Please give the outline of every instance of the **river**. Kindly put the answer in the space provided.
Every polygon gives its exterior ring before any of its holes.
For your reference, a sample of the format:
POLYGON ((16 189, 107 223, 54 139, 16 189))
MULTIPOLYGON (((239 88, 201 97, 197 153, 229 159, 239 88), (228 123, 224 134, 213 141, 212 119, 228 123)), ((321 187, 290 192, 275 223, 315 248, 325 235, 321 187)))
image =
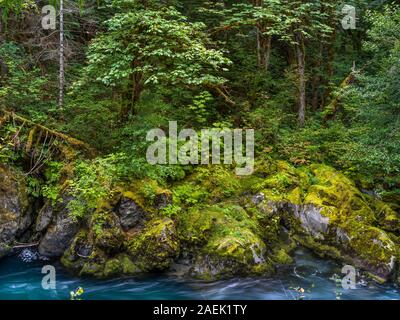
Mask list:
POLYGON ((371 283, 359 278, 355 290, 346 290, 341 287, 340 282, 336 282, 331 278, 335 274, 340 275, 342 266, 331 261, 323 260, 315 256, 305 249, 300 249, 295 252, 295 266, 288 267, 278 271, 274 278, 237 278, 223 281, 207 282, 184 279, 174 276, 159 275, 140 278, 129 278, 106 280, 82 279, 68 273, 57 263, 41 259, 38 254, 33 251, 25 249, 17 255, 3 259, 0 263, 0 299, 69 299, 69 292, 80 286, 84 288, 83 300, 113 299, 200 299, 204 300, 227 299, 296 300, 298 299, 325 300, 340 299, 344 300, 363 299, 386 300, 400 299, 400 290, 394 286, 371 283), (43 275, 41 271, 43 266, 51 263, 56 269, 56 290, 44 290, 41 284, 43 275), (304 288, 304 294, 300 294, 295 288, 304 288))

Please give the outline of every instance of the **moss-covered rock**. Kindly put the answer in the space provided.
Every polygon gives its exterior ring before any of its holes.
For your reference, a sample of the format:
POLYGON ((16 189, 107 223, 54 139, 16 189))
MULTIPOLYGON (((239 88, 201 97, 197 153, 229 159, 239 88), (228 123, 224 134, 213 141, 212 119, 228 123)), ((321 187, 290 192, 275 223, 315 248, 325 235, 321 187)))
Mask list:
POLYGON ((315 164, 297 168, 283 161, 268 160, 257 167, 253 176, 239 177, 227 166, 214 166, 198 167, 184 180, 172 186, 172 192, 151 180, 144 180, 118 191, 119 197, 92 214, 85 229, 80 232, 62 258, 63 264, 80 275, 88 275, 102 278, 166 270, 179 258, 189 262, 189 275, 208 280, 250 275, 263 276, 271 274, 277 266, 294 263, 289 253, 299 244, 309 248, 322 257, 332 258, 354 266, 382 282, 394 277, 398 265, 400 224, 395 205, 385 203, 361 192, 352 180, 329 166, 315 164), (170 218, 164 217, 166 204, 180 209, 170 218))
POLYGON ((91 231, 85 230, 81 230, 77 235, 69 248, 65 252, 61 260, 62 264, 71 271, 81 276, 89 276, 99 278, 107 278, 125 275, 134 275, 140 273, 141 271, 125 253, 119 253, 115 255, 111 255, 98 247, 94 242, 92 236, 91 231))
POLYGON ((127 242, 128 253, 134 262, 143 272, 158 271, 165 270, 173 263, 174 259, 178 256, 180 247, 174 221, 168 218, 156 218, 149 221, 144 229, 137 233, 132 234, 127 242))
POLYGON ((201 203, 217 203, 222 201, 225 199, 234 197, 239 195, 243 190, 241 183, 241 179, 231 170, 224 166, 215 166, 211 165, 209 166, 199 167, 195 169, 193 174, 188 177, 185 181, 175 185, 173 189, 174 203, 180 205, 189 207, 201 203))
POLYGON ((120 254, 120 255, 107 261, 104 268, 104 277, 110 277, 124 275, 134 275, 140 273, 141 271, 137 265, 132 262, 132 261, 127 254, 120 254))
POLYGON ((282 248, 281 248, 274 254, 273 259, 275 263, 282 265, 288 265, 293 263, 293 259, 292 258, 288 253, 287 251, 282 248))
POLYGON ((61 259, 61 262, 66 268, 75 273, 79 273, 86 261, 92 256, 94 249, 93 244, 89 241, 88 234, 88 230, 80 230, 69 247, 64 253, 61 259))
POLYGON ((375 216, 377 220, 379 225, 386 231, 393 232, 399 234, 400 232, 400 214, 394 210, 391 205, 381 201, 375 199, 371 199, 374 208, 375 216))
POLYGON ((397 214, 391 207, 362 193, 351 180, 341 173, 328 166, 322 165, 312 165, 306 168, 296 169, 280 164, 275 172, 257 187, 265 196, 265 200, 256 206, 267 216, 279 215, 285 225, 290 228, 293 238, 322 256, 326 256, 347 262, 369 273, 377 279, 389 280, 395 271, 399 249, 386 231, 398 232, 399 220, 397 214))
POLYGON ((258 227, 256 221, 250 218, 244 209, 237 205, 231 204, 224 205, 194 208, 183 214, 179 217, 180 221, 180 236, 185 245, 185 249, 189 251, 192 250, 194 267, 190 270, 193 276, 209 280, 212 279, 231 277, 235 275, 263 274, 267 274, 272 271, 272 267, 266 255, 266 246, 260 235, 261 231, 258 227))
POLYGON ((92 216, 89 226, 93 233, 93 241, 94 245, 102 250, 106 253, 110 255, 121 252, 124 241, 124 235, 121 228, 118 218, 113 212, 108 210, 100 209, 95 212, 92 216))

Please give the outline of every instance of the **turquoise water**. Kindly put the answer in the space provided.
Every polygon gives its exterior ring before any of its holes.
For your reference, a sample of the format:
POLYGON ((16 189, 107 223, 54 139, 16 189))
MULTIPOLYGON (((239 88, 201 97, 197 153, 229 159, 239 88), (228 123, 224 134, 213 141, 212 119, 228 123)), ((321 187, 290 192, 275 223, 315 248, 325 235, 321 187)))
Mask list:
POLYGON ((298 299, 298 294, 294 288, 301 287, 305 289, 304 299, 336 299, 339 295, 342 300, 353 299, 372 299, 376 300, 389 299, 400 299, 400 290, 393 286, 384 286, 370 283, 358 278, 357 288, 353 290, 346 290, 337 287, 334 281, 330 279, 335 273, 340 275, 341 266, 329 261, 321 260, 303 249, 297 251, 295 255, 296 267, 282 269, 272 278, 248 278, 219 281, 210 283, 162 275, 136 279, 130 278, 107 280, 80 279, 67 273, 59 264, 54 264, 56 270, 56 290, 43 290, 41 284, 43 275, 41 271, 43 265, 53 264, 51 261, 45 261, 32 251, 25 250, 19 255, 0 260, 0 299, 69 299, 69 292, 81 286, 85 289, 83 300, 98 299, 205 299, 258 299, 271 300, 282 299, 289 300, 298 299))

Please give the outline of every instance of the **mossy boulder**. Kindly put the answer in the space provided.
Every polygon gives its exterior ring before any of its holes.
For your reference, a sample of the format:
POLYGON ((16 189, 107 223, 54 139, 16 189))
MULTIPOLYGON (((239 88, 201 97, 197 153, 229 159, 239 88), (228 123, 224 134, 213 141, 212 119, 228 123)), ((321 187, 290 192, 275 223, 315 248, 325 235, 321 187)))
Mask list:
POLYGON ((132 262, 128 255, 122 252, 111 255, 97 246, 93 238, 92 231, 86 230, 81 230, 76 236, 72 244, 65 252, 61 260, 62 264, 71 271, 81 276, 89 276, 97 278, 105 278, 116 277, 124 275, 135 275, 142 271, 132 262))
POLYGON ((61 262, 66 268, 75 273, 79 273, 83 267, 84 264, 94 257, 94 251, 95 249, 93 243, 89 239, 89 234, 88 230, 80 230, 77 234, 72 243, 69 247, 64 253, 61 259, 61 262))
POLYGON ((143 272, 160 271, 168 269, 175 259, 179 254, 180 245, 174 221, 166 217, 164 218, 154 218, 147 223, 145 228, 138 233, 131 234, 126 244, 128 254, 134 262, 143 272))
MULTIPOLYGON (((304 202, 320 208, 321 214, 329 220, 329 226, 326 230, 328 242, 338 244, 344 257, 356 266, 370 273, 376 277, 385 280, 389 280, 395 269, 398 252, 397 247, 386 232, 378 228, 379 223, 376 219, 377 210, 369 198, 358 190, 353 182, 342 174, 327 166, 315 165, 310 167, 318 184, 310 187, 305 198, 304 202)), ((381 212, 387 215, 383 219, 388 227, 394 230, 399 221, 393 212, 381 204, 381 212)))
POLYGON ((105 278, 123 275, 133 275, 137 274, 141 272, 140 268, 135 264, 132 261, 127 254, 121 254, 113 258, 108 260, 105 265, 103 273, 105 278))
POLYGON ((117 216, 112 211, 105 209, 98 209, 92 216, 90 222, 89 227, 93 234, 93 244, 102 250, 106 253, 110 255, 121 252, 125 237, 123 233, 117 216))
POLYGON ((377 279, 390 280, 396 268, 398 253, 398 247, 388 232, 397 232, 399 224, 398 216, 390 207, 362 193, 351 180, 331 167, 324 165, 314 165, 304 168, 295 169, 281 163, 274 172, 256 187, 263 193, 265 199, 256 206, 266 215, 280 215, 284 225, 289 227, 294 238, 302 244, 309 247, 319 254, 341 260, 369 273, 377 279))
POLYGON ((250 218, 244 209, 237 205, 233 204, 225 204, 205 207, 193 208, 179 217, 179 230, 180 236, 185 245, 185 250, 192 251, 193 257, 193 266, 191 270, 191 275, 200 278, 208 280, 231 277, 237 275, 255 275, 268 274, 273 270, 266 254, 267 248, 260 235, 261 231, 258 227, 256 221, 250 218))
POLYGON ((121 200, 117 207, 116 212, 119 218, 121 225, 124 229, 124 230, 128 230, 136 226, 145 220, 148 214, 136 201, 131 198, 133 197, 126 194, 121 198, 121 200))

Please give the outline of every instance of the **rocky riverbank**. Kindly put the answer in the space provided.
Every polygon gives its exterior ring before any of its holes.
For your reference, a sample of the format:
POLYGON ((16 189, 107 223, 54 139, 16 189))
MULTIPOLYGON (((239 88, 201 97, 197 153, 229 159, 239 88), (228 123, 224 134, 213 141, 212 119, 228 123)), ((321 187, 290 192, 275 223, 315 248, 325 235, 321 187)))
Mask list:
MULTIPOLYGON (((0 165, 0 255, 4 256, 13 252, 13 248, 21 243, 38 243, 39 252, 45 256, 59 258, 65 267, 78 275, 104 278, 155 272, 179 272, 193 277, 210 280, 240 276, 271 276, 280 265, 287 265, 293 263, 291 255, 297 246, 306 246, 322 257, 331 258, 354 266, 379 282, 398 281, 399 241, 400 224, 398 203, 385 202, 357 189, 357 185, 343 174, 325 165, 313 165, 296 168, 285 162, 268 160, 257 164, 257 170, 251 177, 238 177, 230 170, 221 166, 199 167, 182 181, 166 186, 161 186, 151 180, 133 182, 128 185, 120 185, 81 220, 71 215, 71 202, 74 198, 65 189, 57 201, 35 198, 28 194, 26 176, 16 169, 5 165, 0 165)), ((396 196, 390 200, 396 202, 396 196)))

